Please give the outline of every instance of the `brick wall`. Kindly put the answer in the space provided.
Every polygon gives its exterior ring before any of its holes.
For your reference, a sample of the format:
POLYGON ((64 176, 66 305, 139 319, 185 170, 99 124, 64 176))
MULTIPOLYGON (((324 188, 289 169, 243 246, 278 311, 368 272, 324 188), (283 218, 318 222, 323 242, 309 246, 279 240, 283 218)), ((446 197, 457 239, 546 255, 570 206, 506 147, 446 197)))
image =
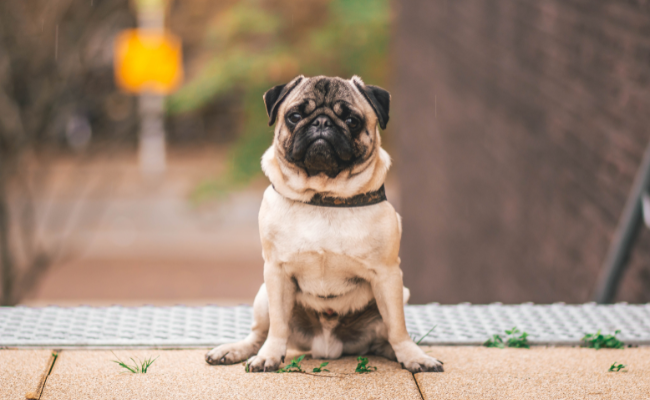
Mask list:
MULTIPOLYGON (((555 302, 585 302, 591 299, 599 270, 650 134, 650 1, 547 0, 542 2, 524 1, 405 0, 394 3, 398 25, 393 45, 395 64, 393 132, 397 146, 396 165, 400 181, 404 234, 401 256, 406 285, 412 289, 414 302, 555 302)), ((616 299, 620 301, 650 302, 650 233, 644 228, 616 299)))

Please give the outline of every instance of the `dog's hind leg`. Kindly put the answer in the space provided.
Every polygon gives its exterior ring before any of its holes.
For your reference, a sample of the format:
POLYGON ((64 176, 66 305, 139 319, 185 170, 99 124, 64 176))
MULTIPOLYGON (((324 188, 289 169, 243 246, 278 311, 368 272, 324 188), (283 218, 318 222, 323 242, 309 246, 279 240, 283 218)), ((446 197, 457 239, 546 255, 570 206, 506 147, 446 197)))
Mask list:
POLYGON ((237 363, 246 360, 257 353, 265 341, 268 334, 269 326, 269 319, 268 298, 265 284, 262 285, 255 298, 253 308, 253 320, 252 331, 244 340, 234 343, 225 344, 214 348, 207 353, 205 357, 207 363, 214 365, 225 365, 237 363))
POLYGON ((377 338, 376 340, 370 347, 369 353, 384 357, 392 361, 396 361, 395 353, 392 347, 388 341, 384 338, 377 338))

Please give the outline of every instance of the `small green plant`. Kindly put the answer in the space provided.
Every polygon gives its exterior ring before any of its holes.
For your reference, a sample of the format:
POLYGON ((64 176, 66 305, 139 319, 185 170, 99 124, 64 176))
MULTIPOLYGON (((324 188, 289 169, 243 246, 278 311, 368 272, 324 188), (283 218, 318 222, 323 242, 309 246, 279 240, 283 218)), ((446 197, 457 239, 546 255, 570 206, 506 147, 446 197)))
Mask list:
POLYGON ((292 360, 289 364, 284 367, 278 369, 277 373, 299 372, 304 372, 301 367, 300 364, 304 358, 305 356, 306 355, 302 355, 297 358, 292 359, 292 360))
POLYGON ((359 361, 356 367, 355 372, 358 373, 367 373, 378 370, 375 366, 369 366, 368 363, 368 358, 360 356, 356 359, 359 361))
POLYGON ((418 340, 415 339, 418 337, 414 336, 411 337, 414 342, 419 345, 422 341, 424 339, 438 326, 436 325, 434 325, 429 331, 418 340))
POLYGON ((617 339, 616 335, 620 334, 621 330, 616 330, 613 335, 603 335, 599 329, 596 334, 587 334, 581 339, 584 343, 585 347, 597 349, 604 348, 612 348, 619 349, 624 347, 624 343, 617 339))
MULTIPOLYGON (((303 370, 300 364, 306 355, 302 355, 294 359, 293 358, 289 364, 277 370, 276 373, 299 373, 316 376, 309 372, 303 370)), ((313 373, 318 373, 326 371, 328 372, 330 370, 323 368, 329 364, 329 362, 323 362, 317 367, 313 369, 313 373)), ((247 373, 250 372, 250 367, 247 361, 241 364, 243 364, 247 373)), ((328 375, 323 377, 329 377, 328 375)))
POLYGON ((522 332, 514 326, 512 329, 504 331, 506 335, 505 340, 499 334, 495 334, 485 342, 483 345, 487 347, 504 348, 504 347, 519 348, 530 348, 527 338, 529 336, 527 332, 522 332))
POLYGON ((609 372, 618 372, 622 369, 626 368, 626 366, 622 364, 615 362, 609 367, 609 372))
POLYGON ((113 354, 118 360, 111 360, 119 365, 123 368, 127 370, 128 372, 136 374, 139 373, 147 373, 148 369, 159 356, 152 359, 151 357, 143 360, 135 359, 133 357, 129 357, 134 364, 130 365, 120 360, 114 352, 113 354))
POLYGON ((507 347, 518 348, 528 348, 530 347, 527 340, 528 333, 522 332, 515 327, 510 330, 506 330, 505 333, 509 336, 506 343, 507 347))
POLYGON ((499 348, 504 348, 505 346, 503 340, 499 334, 495 334, 485 342, 482 344, 486 347, 499 348))
POLYGON ((317 373, 319 373, 325 371, 330 372, 328 371, 330 370, 326 369, 323 368, 329 364, 328 362, 324 362, 320 364, 319 367, 315 367, 312 372, 317 373))

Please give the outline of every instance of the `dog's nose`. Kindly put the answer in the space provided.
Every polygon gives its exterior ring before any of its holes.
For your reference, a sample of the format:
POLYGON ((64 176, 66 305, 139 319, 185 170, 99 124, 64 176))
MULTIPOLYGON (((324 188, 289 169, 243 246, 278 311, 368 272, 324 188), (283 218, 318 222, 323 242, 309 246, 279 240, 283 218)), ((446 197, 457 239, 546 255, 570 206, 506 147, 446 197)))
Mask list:
POLYGON ((332 126, 332 122, 330 118, 328 116, 324 115, 320 115, 312 121, 312 126, 321 128, 330 127, 332 126))

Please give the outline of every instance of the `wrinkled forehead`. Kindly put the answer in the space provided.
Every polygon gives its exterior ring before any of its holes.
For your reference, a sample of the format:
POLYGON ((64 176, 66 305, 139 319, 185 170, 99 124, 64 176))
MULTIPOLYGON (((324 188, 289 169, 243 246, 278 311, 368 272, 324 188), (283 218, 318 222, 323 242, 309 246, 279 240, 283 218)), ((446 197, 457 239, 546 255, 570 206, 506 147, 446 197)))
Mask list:
POLYGON ((323 77, 315 77, 308 79, 292 92, 285 102, 287 109, 300 105, 304 105, 304 112, 309 114, 316 109, 324 106, 334 109, 335 113, 342 104, 356 108, 360 111, 365 111, 364 100, 362 96, 351 82, 339 78, 323 77))
POLYGON ((350 83, 339 78, 321 77, 316 77, 306 81, 304 85, 300 88, 304 98, 313 100, 318 103, 323 104, 331 104, 337 101, 344 100, 344 101, 353 102, 353 89, 350 83))

